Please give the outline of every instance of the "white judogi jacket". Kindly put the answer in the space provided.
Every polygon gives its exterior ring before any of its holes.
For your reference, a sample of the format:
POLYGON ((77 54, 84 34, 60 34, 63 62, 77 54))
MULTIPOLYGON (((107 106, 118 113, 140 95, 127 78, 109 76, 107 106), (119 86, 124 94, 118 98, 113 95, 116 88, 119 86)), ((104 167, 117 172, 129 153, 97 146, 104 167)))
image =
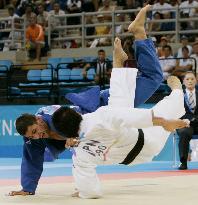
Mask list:
MULTIPOLYGON (((76 187, 79 192, 79 196, 83 198, 97 198, 103 195, 102 194, 99 180, 96 173, 95 168, 97 165, 112 164, 117 164, 122 162, 137 142, 138 136, 138 128, 143 128, 145 139, 144 146, 142 150, 135 160, 138 163, 152 160, 153 157, 160 152, 165 143, 169 133, 160 127, 153 127, 151 109, 137 109, 133 108, 136 83, 137 69, 131 68, 124 68, 118 69, 114 68, 111 75, 109 105, 100 108, 93 113, 83 115, 83 120, 81 124, 80 135, 84 135, 78 147, 74 148, 75 152, 73 155, 73 174, 76 187)), ((153 108, 155 115, 156 116, 174 119, 181 117, 184 113, 183 92, 179 90, 175 90, 170 96, 153 108), (174 100, 178 100, 174 103, 178 106, 172 106, 174 100)))

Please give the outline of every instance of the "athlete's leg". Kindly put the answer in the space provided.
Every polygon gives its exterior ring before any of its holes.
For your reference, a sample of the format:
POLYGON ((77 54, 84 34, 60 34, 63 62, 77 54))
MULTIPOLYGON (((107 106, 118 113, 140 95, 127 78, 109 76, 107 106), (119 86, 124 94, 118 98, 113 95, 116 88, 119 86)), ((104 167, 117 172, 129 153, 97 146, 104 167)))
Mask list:
MULTIPOLYGON (((148 5, 141 9, 136 18, 131 24, 129 27, 129 32, 130 32, 134 35, 135 39, 134 46, 135 44, 136 61, 137 59, 138 70, 140 71, 136 81, 135 102, 135 107, 136 107, 146 101, 154 92, 159 86, 163 79, 163 76, 159 62, 158 57, 157 57, 154 45, 151 39, 147 39, 145 29, 144 27, 147 9, 148 11, 150 7, 150 5, 148 5)), ((108 94, 109 94, 108 90, 104 90, 106 91, 102 91, 101 96, 103 100, 104 105, 107 104, 108 100, 108 94)), ((134 99, 134 95, 133 94, 133 99, 131 100, 133 103, 134 99)), ((130 104, 133 105, 134 103, 130 104)))
POLYGON ((109 94, 110 92, 109 102, 108 106, 113 106, 132 107, 134 103, 135 92, 136 84, 137 69, 129 68, 123 68, 124 61, 128 58, 127 54, 123 51, 121 44, 121 40, 117 37, 114 42, 113 61, 113 65, 114 67, 111 74, 110 85, 109 94))

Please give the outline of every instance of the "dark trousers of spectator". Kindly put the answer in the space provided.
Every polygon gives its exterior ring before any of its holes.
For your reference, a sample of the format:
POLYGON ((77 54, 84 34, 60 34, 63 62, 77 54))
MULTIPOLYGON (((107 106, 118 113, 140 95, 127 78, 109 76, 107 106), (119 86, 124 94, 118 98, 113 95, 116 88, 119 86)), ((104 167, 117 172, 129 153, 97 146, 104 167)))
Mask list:
POLYGON ((197 134, 198 134, 198 127, 196 126, 190 126, 192 127, 179 129, 178 128, 177 132, 179 136, 179 152, 180 162, 183 163, 187 163, 188 156, 189 150, 189 145, 191 138, 192 140, 192 135, 197 134))

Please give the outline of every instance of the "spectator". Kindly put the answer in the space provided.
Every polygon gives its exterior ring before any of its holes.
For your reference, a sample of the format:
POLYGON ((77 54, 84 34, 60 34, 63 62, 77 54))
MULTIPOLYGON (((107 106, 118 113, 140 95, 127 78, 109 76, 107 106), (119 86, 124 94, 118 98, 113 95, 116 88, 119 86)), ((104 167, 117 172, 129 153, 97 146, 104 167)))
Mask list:
POLYGON ((44 48, 44 34, 42 26, 41 26, 38 24, 36 24, 36 17, 32 17, 31 19, 30 17, 30 24, 27 28, 26 33, 26 47, 29 51, 31 50, 35 50, 36 52, 36 61, 40 61, 41 54, 41 50, 43 46, 44 48))
POLYGON ((179 136, 179 152, 180 160, 181 164, 178 169, 180 170, 184 170, 188 169, 187 164, 188 155, 189 151, 189 143, 192 138, 193 133, 194 134, 198 134, 198 111, 197 107, 198 99, 198 93, 195 88, 196 82, 197 84, 196 78, 193 72, 187 72, 184 77, 183 83, 185 87, 184 92, 184 104, 186 112, 184 116, 182 116, 182 119, 189 119, 190 121, 190 127, 179 129, 178 128, 177 132, 179 136))
POLYGON ((15 10, 13 6, 9 6, 8 8, 8 12, 10 21, 9 20, 7 26, 10 28, 12 28, 12 23, 14 24, 14 30, 13 30, 9 33, 8 40, 11 40, 6 42, 5 41, 3 51, 13 50, 17 50, 21 48, 22 46, 21 42, 22 44, 23 35, 21 31, 16 31, 15 29, 21 29, 20 21, 16 19, 16 18, 20 17, 16 14, 15 15, 15 10))
POLYGON ((32 20, 32 18, 36 17, 36 15, 33 11, 32 6, 33 5, 29 3, 29 5, 28 3, 25 7, 25 13, 22 17, 22 19, 23 17, 26 23, 26 27, 28 27, 30 24, 32 20))
POLYGON ((172 72, 175 67, 176 63, 176 62, 175 58, 174 60, 172 54, 172 50, 171 46, 167 45, 162 48, 163 50, 164 55, 159 58, 160 60, 160 64, 163 72, 164 80, 167 80, 168 76, 170 76, 172 72))
POLYGON ((164 52, 163 47, 167 45, 168 45, 168 41, 167 37, 163 36, 160 38, 160 42, 158 47, 157 48, 157 53, 159 57, 164 56, 164 52))
POLYGON ((96 11, 95 8, 94 4, 92 0, 83 0, 82 5, 82 11, 85 12, 95 12, 96 11))
POLYGON ((14 8, 14 11, 15 13, 20 2, 20 0, 11 0, 7 7, 7 8, 12 7, 14 8))
MULTIPOLYGON (((96 34, 95 33, 95 26, 89 26, 91 27, 86 27, 85 29, 86 31, 86 35, 88 36, 96 34)), ((91 15, 87 15, 85 18, 86 24, 93 24, 94 23, 93 20, 93 16, 91 15)))
POLYGON ((111 6, 111 1, 109 0, 103 0, 103 6, 100 8, 99 8, 98 12, 109 11, 110 13, 111 14, 106 14, 102 15, 104 16, 104 21, 108 22, 112 20, 111 12, 115 10, 115 7, 113 6, 111 6))
POLYGON ((196 62, 196 66, 195 68, 195 63, 193 60, 193 71, 195 71, 197 76, 198 71, 198 41, 196 41, 195 43, 194 41, 193 48, 193 53, 190 57, 194 58, 196 62))
POLYGON ((105 83, 109 83, 112 68, 112 64, 108 58, 106 58, 106 54, 104 50, 102 50, 102 49, 98 51, 98 57, 95 59, 94 59, 92 63, 87 63, 84 67, 82 73, 85 78, 86 78, 87 74, 87 70, 91 68, 92 66, 95 70, 95 74, 96 73, 95 77, 95 81, 97 84, 104 85, 105 83))
MULTIPOLYGON (((82 3, 81 0, 67 0, 67 12, 71 14, 74 13, 80 13, 82 8, 80 7, 82 7, 82 3)), ((67 20, 67 24, 69 25, 73 25, 80 24, 80 17, 69 17, 67 20)))
POLYGON ((52 25, 50 26, 54 27, 58 26, 63 25, 63 20, 60 18, 56 18, 56 16, 59 17, 65 15, 65 12, 64 11, 60 9, 60 7, 59 3, 55 2, 53 5, 53 11, 52 9, 49 13, 49 15, 51 19, 51 23, 52 25))
MULTIPOLYGON (((124 10, 133 9, 137 9, 138 7, 142 7, 141 6, 139 1, 131 0, 126 0, 126 4, 123 8, 124 10)), ((130 13, 132 12, 130 12, 129 17, 130 17, 130 21, 133 21, 134 20, 136 15, 135 12, 130 13)))
MULTIPOLYGON (((161 31, 161 22, 149 22, 148 29, 149 32, 161 31)), ((155 13, 152 20, 158 20, 158 21, 162 19, 162 15, 158 12, 155 12, 155 13)), ((161 41, 160 40, 160 37, 162 36, 159 35, 155 35, 156 39, 157 37, 157 42, 161 41)))
POLYGON ((167 12, 169 8, 170 10, 172 7, 169 3, 165 3, 165 1, 163 0, 158 0, 157 3, 154 3, 153 8, 154 12, 153 10, 153 16, 156 12, 160 12, 158 13, 163 14, 167 12), (161 10, 162 9, 164 10, 161 10))
POLYGON ((124 66, 127 67, 137 68, 137 66, 134 54, 133 43, 133 39, 130 37, 126 37, 123 41, 123 49, 126 53, 128 57, 127 61, 125 61, 124 66))
MULTIPOLYGON (((180 0, 170 0, 170 5, 173 7, 178 7, 180 4, 180 0)), ((176 12, 175 11, 171 11, 171 17, 175 19, 176 15, 176 12)))
POLYGON ((180 79, 183 78, 183 77, 187 71, 191 71, 192 69, 193 63, 192 59, 189 59, 190 55, 189 57, 189 51, 188 47, 184 46, 182 49, 182 59, 178 59, 176 62, 175 71, 174 69, 173 74, 179 77, 180 79))
MULTIPOLYGON (((186 18, 195 16, 196 8, 198 8, 198 2, 194 0, 187 0, 183 2, 182 2, 179 7, 180 9, 180 13, 181 17, 186 18), (187 8, 190 7, 192 8, 187 8)), ((185 30, 188 29, 192 29, 194 25, 194 22, 186 21, 185 22, 181 22, 181 29, 185 30)))
MULTIPOLYGON (((106 37, 101 37, 103 38, 96 38, 92 43, 90 47, 95 47, 99 45, 100 46, 107 46, 111 44, 111 40, 106 37)), ((100 25, 102 26, 96 26, 95 29, 95 35, 99 35, 98 36, 102 35, 106 35, 110 33, 110 29, 109 26, 105 25, 100 25)), ((100 24, 104 23, 104 15, 101 14, 97 16, 98 22, 98 23, 102 23, 100 24)))
MULTIPOLYGON (((60 37, 60 35, 64 35, 63 29, 62 31, 56 29, 55 27, 60 26, 66 24, 65 19, 66 18, 60 18, 60 17, 65 15, 65 12, 64 11, 60 9, 60 7, 59 3, 55 2, 53 5, 53 11, 52 9, 49 13, 50 23, 52 30, 51 35, 52 39, 55 38, 60 37)), ((55 47, 56 46, 60 47, 60 43, 58 40, 53 46, 55 47)))
POLYGON ((12 20, 19 17, 15 12, 15 10, 13 6, 9 6, 8 9, 8 16, 9 14, 8 19, 9 17, 10 21, 8 21, 8 27, 11 28, 12 22, 12 20))
POLYGON ((195 8, 197 8, 198 6, 198 2, 194 0, 187 0, 183 2, 182 2, 179 7, 181 10, 180 9, 181 13, 181 16, 184 17, 190 17, 194 16, 195 12, 195 8), (188 7, 193 7, 191 8, 186 8, 188 7))
POLYGON ((115 23, 119 23, 121 25, 116 25, 115 28, 115 34, 122 34, 126 32, 128 32, 128 25, 124 24, 122 24, 122 23, 126 22, 126 17, 125 15, 121 13, 122 14, 116 14, 115 21, 115 23))
POLYGON ((46 11, 44 11, 44 7, 42 3, 38 4, 37 7, 38 12, 37 19, 37 23, 43 27, 43 28, 45 32, 46 27, 48 27, 48 21, 49 13, 46 11))
MULTIPOLYGON (((162 22, 161 27, 161 31, 174 31, 175 29, 175 22, 162 22)), ((171 14, 171 12, 165 12, 167 13, 163 13, 163 19, 167 19, 168 20, 172 19, 171 14)))
POLYGON ((189 51, 189 55, 191 55, 192 51, 192 47, 193 46, 189 45, 188 37, 184 35, 181 37, 181 44, 182 44, 180 48, 178 49, 177 53, 177 57, 180 58, 183 56, 182 53, 182 48, 186 46, 187 47, 189 51))

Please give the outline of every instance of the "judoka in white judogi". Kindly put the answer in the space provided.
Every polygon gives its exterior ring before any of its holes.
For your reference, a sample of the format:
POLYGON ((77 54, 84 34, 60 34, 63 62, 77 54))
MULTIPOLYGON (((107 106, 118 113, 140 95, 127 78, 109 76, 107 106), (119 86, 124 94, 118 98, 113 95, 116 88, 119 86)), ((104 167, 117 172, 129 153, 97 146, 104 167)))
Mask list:
MULTIPOLYGON (((132 109, 135 91, 137 70, 126 68, 118 69, 114 68, 112 72, 110 87, 110 92, 109 105, 99 108, 96 112, 83 115, 83 119, 81 125, 80 134, 84 136, 78 146, 79 147, 74 148, 75 152, 72 158, 73 160, 73 174, 76 187, 79 192, 79 196, 83 198, 96 198, 102 196, 101 186, 95 170, 97 165, 118 164, 122 162, 137 142, 138 138, 138 128, 143 128, 144 138, 144 144, 143 148, 139 154, 132 163, 139 163, 148 162, 161 151, 170 133, 159 126, 153 127, 151 109, 132 109)), ((179 119, 184 113, 184 103, 182 90, 174 89, 170 95, 161 101, 152 108, 155 116, 162 117, 166 119, 179 119)))

